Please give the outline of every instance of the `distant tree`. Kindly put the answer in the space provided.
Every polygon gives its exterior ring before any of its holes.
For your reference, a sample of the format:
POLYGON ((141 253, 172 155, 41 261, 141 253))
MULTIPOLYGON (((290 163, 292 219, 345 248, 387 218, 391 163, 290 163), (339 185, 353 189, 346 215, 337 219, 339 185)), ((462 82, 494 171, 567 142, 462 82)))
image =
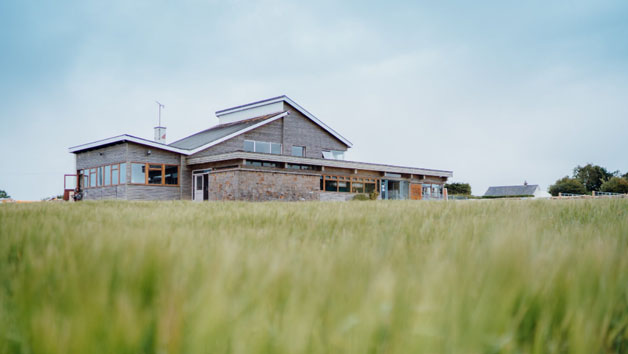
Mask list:
POLYGON ((573 173, 573 177, 579 180, 589 192, 594 191, 599 191, 603 183, 613 177, 612 173, 608 171, 603 167, 589 163, 584 166, 578 166, 574 169, 573 173))
POLYGON ((10 197, 4 190, 0 190, 0 198, 10 198, 10 197))
POLYGON ((601 191, 603 192, 620 193, 625 194, 623 193, 628 193, 628 180, 624 178, 616 177, 612 177, 611 179, 603 183, 601 187, 601 191))
POLYGON ((584 185, 578 179, 565 176, 564 178, 557 180, 555 184, 551 185, 549 188, 549 193, 554 196, 556 196, 560 193, 582 194, 586 194, 586 189, 584 185))
POLYGON ((467 183, 453 183, 449 184, 445 184, 445 188, 447 188, 447 191, 449 195, 470 195, 471 193, 471 186, 467 183))
POLYGON ((627 180, 628 180, 628 172, 626 173, 622 176, 622 177, 627 180))

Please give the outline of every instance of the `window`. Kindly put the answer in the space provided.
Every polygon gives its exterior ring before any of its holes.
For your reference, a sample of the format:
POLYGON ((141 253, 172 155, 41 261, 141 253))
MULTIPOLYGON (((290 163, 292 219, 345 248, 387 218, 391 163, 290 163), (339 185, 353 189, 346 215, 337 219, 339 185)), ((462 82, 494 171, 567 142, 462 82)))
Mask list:
POLYGON ((335 192, 367 193, 379 191, 378 186, 380 180, 373 178, 356 177, 342 176, 335 176, 323 175, 321 178, 321 190, 335 192))
POLYGON ((116 164, 106 165, 83 170, 79 171, 83 176, 81 188, 89 188, 105 186, 113 186, 126 183, 126 163, 116 164))
POLYGON ((329 191, 336 192, 338 187, 338 183, 337 181, 329 180, 325 180, 325 191, 329 191))
POLYGON ((178 185, 178 176, 179 166, 175 165, 140 163, 131 163, 131 183, 136 184, 159 185, 174 186, 178 185))
POLYGON ((323 150, 322 153, 324 159, 344 160, 344 151, 330 150, 323 150))
POLYGON ((148 176, 147 183, 150 184, 156 184, 161 185, 163 180, 162 177, 162 165, 149 165, 148 176))
POLYGON ((131 183, 140 184, 144 184, 146 180, 145 170, 146 168, 146 164, 142 163, 132 163, 131 166, 131 183))
POLYGON ((103 167, 98 167, 97 171, 98 179, 98 186, 102 186, 103 184, 103 167))
POLYGON ((120 166, 119 170, 120 174, 119 176, 120 178, 119 183, 122 184, 126 184, 126 178, 127 172, 126 163, 122 163, 118 166, 120 166))
POLYGON ((166 185, 178 185, 178 166, 166 165, 164 169, 164 181, 166 185))
POLYGON ((96 187, 97 185, 97 170, 96 168, 92 168, 90 171, 90 187, 96 187))
POLYGON ((255 142, 250 140, 245 140, 244 143, 244 151, 249 152, 255 152, 255 142))
POLYGON ((305 147, 301 146, 292 146, 292 156, 303 157, 305 156, 305 147))
POLYGON ((271 144, 267 142, 257 142, 256 140, 255 145, 255 152, 266 153, 270 153, 271 151, 271 144))
POLYGON ((112 165, 111 168, 111 184, 113 185, 117 185, 119 181, 119 165, 112 165))
POLYGON ((250 160, 246 160, 245 165, 247 166, 262 167, 266 167, 277 168, 278 166, 278 164, 274 162, 262 161, 250 160))
POLYGON ((286 168, 290 169, 303 170, 315 170, 315 167, 313 166, 308 165, 292 164, 286 164, 286 168))
POLYGON ((282 154, 282 145, 279 143, 264 142, 260 141, 244 140, 244 151, 249 152, 267 153, 278 154, 282 154))
POLYGON ((108 165, 104 167, 104 185, 107 186, 111 185, 111 165, 108 165))

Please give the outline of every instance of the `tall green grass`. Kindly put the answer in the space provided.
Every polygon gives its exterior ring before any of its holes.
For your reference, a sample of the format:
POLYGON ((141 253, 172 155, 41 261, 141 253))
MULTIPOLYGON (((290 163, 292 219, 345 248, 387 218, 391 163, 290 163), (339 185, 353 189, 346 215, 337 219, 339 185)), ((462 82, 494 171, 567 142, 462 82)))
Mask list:
POLYGON ((628 200, 397 202, 294 203, 88 202, 60 204, 0 205, 0 353, 624 353, 628 352, 628 200))

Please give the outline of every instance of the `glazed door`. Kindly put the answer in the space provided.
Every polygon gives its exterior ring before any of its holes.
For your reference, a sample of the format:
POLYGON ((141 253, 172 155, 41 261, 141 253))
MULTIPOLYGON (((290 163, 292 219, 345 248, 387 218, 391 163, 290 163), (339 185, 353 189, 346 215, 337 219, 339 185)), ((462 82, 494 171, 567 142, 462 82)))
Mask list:
POLYGON ((194 200, 197 201, 203 201, 204 199, 204 189, 205 191, 204 184, 204 175, 202 174, 196 174, 193 179, 194 183, 194 200))

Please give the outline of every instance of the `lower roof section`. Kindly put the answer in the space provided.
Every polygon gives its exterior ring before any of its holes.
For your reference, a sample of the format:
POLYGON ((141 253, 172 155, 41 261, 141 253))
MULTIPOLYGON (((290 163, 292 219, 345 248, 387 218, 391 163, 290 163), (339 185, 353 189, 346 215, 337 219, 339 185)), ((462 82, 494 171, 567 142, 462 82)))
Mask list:
POLYGON ((253 160, 281 162, 296 164, 303 164, 316 166, 353 169, 403 174, 410 174, 434 176, 451 178, 454 175, 452 171, 439 170, 420 168, 396 166, 390 165, 348 161, 338 160, 332 160, 281 155, 247 152, 240 151, 201 157, 188 157, 187 162, 188 165, 195 165, 222 161, 243 159, 244 160, 253 160))

